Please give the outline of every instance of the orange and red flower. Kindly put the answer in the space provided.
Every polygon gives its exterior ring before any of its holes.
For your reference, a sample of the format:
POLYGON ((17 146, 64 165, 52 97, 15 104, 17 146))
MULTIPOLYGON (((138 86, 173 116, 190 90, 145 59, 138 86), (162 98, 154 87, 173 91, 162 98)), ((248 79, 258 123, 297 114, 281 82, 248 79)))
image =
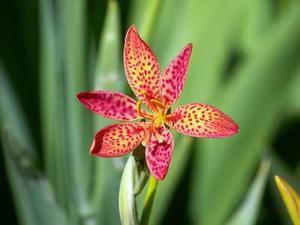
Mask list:
POLYGON ((192 103, 179 107, 170 113, 170 106, 176 102, 184 88, 190 57, 192 50, 192 44, 188 44, 172 61, 165 70, 162 76, 161 75, 159 63, 156 57, 148 46, 140 37, 135 26, 131 26, 126 34, 124 50, 124 63, 126 75, 129 84, 134 93, 139 100, 137 102, 130 97, 123 94, 109 91, 98 91, 82 92, 77 95, 80 101, 90 110, 106 118, 123 121, 127 121, 127 123, 117 124, 106 126, 96 134, 91 149, 91 154, 102 157, 119 157, 131 152, 141 143, 146 147, 145 154, 147 165, 151 173, 156 179, 161 180, 165 178, 171 160, 174 142, 173 137, 168 128, 172 128, 179 132, 189 136, 198 137, 218 138, 230 136, 238 132, 238 127, 236 123, 224 113, 213 107, 207 104, 199 103, 192 103), (128 121, 138 120, 143 119, 142 121, 128 123, 128 121), (148 110, 141 107, 143 104, 148 110))

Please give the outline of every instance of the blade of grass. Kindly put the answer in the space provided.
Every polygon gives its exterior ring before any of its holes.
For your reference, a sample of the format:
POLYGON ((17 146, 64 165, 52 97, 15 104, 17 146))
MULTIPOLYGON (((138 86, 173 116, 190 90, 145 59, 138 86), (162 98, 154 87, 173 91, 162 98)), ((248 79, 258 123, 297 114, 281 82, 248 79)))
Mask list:
POLYGON ((121 64, 122 56, 121 58, 120 19, 120 12, 118 2, 114 0, 110 0, 108 3, 104 23, 103 29, 99 38, 99 45, 95 71, 93 81, 93 87, 97 90, 101 90, 105 89, 109 90, 122 91, 124 88, 124 83, 125 79, 122 79, 121 68, 122 62, 121 64))
POLYGON ((273 22, 276 20, 272 20, 274 15, 272 13, 274 6, 271 2, 265 1, 255 0, 253 1, 247 1, 242 4, 245 4, 247 8, 246 15, 246 20, 241 33, 241 41, 240 39, 241 44, 240 48, 247 54, 250 54, 256 44, 264 35, 268 34, 269 29, 272 28, 273 22))
POLYGON ((129 17, 130 24, 134 24, 138 26, 139 32, 146 41, 149 42, 151 38, 152 36, 153 38, 153 30, 155 25, 157 21, 157 18, 161 8, 163 7, 164 1, 158 0, 150 0, 146 1, 133 1, 132 3, 132 7, 130 10, 130 19, 129 17))
POLYGON ((62 70, 64 90, 62 101, 64 105, 64 131, 66 135, 66 145, 61 154, 65 154, 66 172, 69 176, 66 176, 69 199, 69 205, 72 221, 75 223, 88 223, 93 220, 88 201, 88 193, 91 182, 92 160, 87 151, 83 151, 87 149, 91 140, 91 120, 89 112, 80 104, 76 97, 76 93, 87 90, 88 86, 87 84, 88 80, 86 64, 86 47, 85 36, 86 28, 85 24, 86 2, 82 0, 73 1, 61 0, 57 2, 57 12, 58 40, 58 47, 60 51, 62 70))
POLYGON ((279 157, 274 151, 270 151, 269 150, 268 155, 272 160, 271 175, 270 183, 272 199, 274 203, 275 208, 277 209, 277 213, 279 217, 282 224, 289 224, 291 223, 291 219, 279 193, 273 178, 276 174, 287 180, 289 184, 293 187, 298 191, 300 189, 300 185, 299 178, 296 174, 292 172, 287 164, 281 159, 279 157))
POLYGON ((14 136, 22 143, 27 146, 28 155, 32 155, 33 159, 37 159, 37 153, 34 151, 32 137, 29 129, 21 109, 15 96, 13 92, 12 88, 7 79, 5 72, 2 67, 1 62, 0 63, 0 123, 0 128, 9 127, 12 131, 14 136))
POLYGON ((300 114, 300 100, 299 102, 300 96, 300 68, 299 68, 295 77, 295 79, 292 86, 290 90, 289 97, 290 106, 289 107, 292 115, 296 115, 296 116, 300 114))
POLYGON ((265 189, 270 168, 271 163, 270 159, 265 159, 261 162, 259 170, 248 191, 246 196, 242 204, 233 215, 226 224, 227 225, 252 225, 256 224, 257 219, 261 205, 262 199, 265 189))
POLYGON ((300 224, 300 214, 299 210, 300 204, 300 199, 298 193, 283 179, 276 175, 274 179, 278 189, 280 193, 286 208, 287 208, 288 211, 292 221, 293 221, 293 224, 298 225, 300 224))
POLYGON ((54 222, 63 225, 69 224, 63 211, 55 201, 55 197, 53 194, 50 184, 46 178, 38 169, 33 167, 31 160, 25 152, 29 150, 24 150, 17 140, 12 137, 10 128, 1 131, 4 150, 4 156, 11 186, 16 206, 20 224, 27 225, 50 225, 54 222))
POLYGON ((135 183, 134 185, 135 180, 136 172, 137 169, 134 157, 130 156, 126 164, 122 177, 120 186, 119 201, 119 209, 122 225, 137 225, 139 224, 136 211, 135 198, 134 189, 135 183))
POLYGON ((60 58, 58 50, 56 33, 57 31, 54 16, 55 18, 53 4, 47 0, 42 0, 40 6, 40 16, 41 20, 40 27, 40 39, 41 46, 40 59, 41 63, 40 70, 40 84, 41 116, 43 139, 43 147, 45 159, 45 165, 46 173, 52 185, 59 203, 67 210, 67 189, 65 181, 66 173, 65 154, 62 152, 65 147, 65 139, 66 139, 63 126, 64 122, 63 100, 63 80, 59 65, 60 65, 60 58))

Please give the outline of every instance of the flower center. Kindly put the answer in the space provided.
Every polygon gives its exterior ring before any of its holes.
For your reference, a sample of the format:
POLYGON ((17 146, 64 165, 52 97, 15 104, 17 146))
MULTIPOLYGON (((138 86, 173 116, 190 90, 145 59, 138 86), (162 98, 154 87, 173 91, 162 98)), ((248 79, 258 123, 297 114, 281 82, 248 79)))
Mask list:
POLYGON ((152 99, 153 100, 150 100, 148 107, 152 112, 153 113, 149 113, 141 108, 141 102, 139 99, 136 106, 137 108, 137 114, 145 119, 151 120, 154 127, 155 128, 163 127, 167 120, 167 111, 165 107, 160 101, 152 99))
POLYGON ((163 126, 164 126, 164 124, 166 121, 166 115, 163 113, 159 112, 155 114, 155 119, 154 117, 153 123, 156 129, 157 128, 163 126))

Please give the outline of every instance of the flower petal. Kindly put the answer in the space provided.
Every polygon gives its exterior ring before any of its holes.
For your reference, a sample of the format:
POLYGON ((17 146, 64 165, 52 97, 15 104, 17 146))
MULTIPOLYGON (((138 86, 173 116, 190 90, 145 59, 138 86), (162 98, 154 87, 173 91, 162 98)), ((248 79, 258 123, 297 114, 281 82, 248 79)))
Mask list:
POLYGON ((275 181, 278 188, 283 199, 290 216, 291 217, 294 224, 300 224, 300 200, 299 196, 289 184, 284 180, 278 176, 275 176, 275 181))
POLYGON ((97 133, 94 139, 93 143, 91 147, 91 154, 96 156, 112 158, 110 157, 117 157, 122 156, 134 150, 142 141, 144 139, 147 128, 148 123, 144 122, 136 122, 134 123, 129 123, 109 125, 105 127, 97 133))
POLYGON ((164 72, 164 74, 162 77, 162 84, 161 95, 162 101, 165 105, 169 106, 173 104, 179 97, 183 89, 185 84, 188 67, 192 50, 192 44, 188 44, 172 61, 167 67, 164 72))
POLYGON ((125 40, 124 53, 124 65, 128 82, 136 96, 146 104, 152 99, 160 100, 160 69, 159 64, 155 56, 151 50, 147 45, 140 37, 135 26, 132 26, 128 29, 125 40))
POLYGON ((239 129, 236 123, 232 119, 222 112, 212 106, 207 104, 197 103, 192 103, 182 106, 178 107, 172 114, 168 116, 168 122, 170 126, 179 132, 189 136, 200 137, 218 138, 230 136, 238 132, 239 129))
POLYGON ((174 143, 173 137, 169 130, 165 128, 160 128, 159 133, 163 138, 163 142, 162 140, 161 144, 153 134, 151 138, 147 145, 145 155, 146 153, 146 161, 149 169, 151 173, 155 178, 159 180, 163 180, 165 177, 167 173, 172 156, 172 154, 174 143))
POLYGON ((104 117, 116 120, 129 121, 137 118, 136 105, 136 101, 130 97, 123 94, 109 91, 93 91, 89 92, 82 92, 77 95, 78 99, 90 110, 104 117))

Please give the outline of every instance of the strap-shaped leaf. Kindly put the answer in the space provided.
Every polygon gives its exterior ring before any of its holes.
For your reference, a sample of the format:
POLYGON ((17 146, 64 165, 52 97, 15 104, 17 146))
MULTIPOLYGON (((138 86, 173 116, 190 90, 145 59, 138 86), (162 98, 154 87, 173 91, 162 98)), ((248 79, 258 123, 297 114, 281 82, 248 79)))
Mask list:
POLYGON ((295 225, 300 225, 300 201, 299 196, 291 186, 283 179, 278 176, 275 176, 275 181, 278 188, 282 197, 286 207, 292 220, 295 225))

